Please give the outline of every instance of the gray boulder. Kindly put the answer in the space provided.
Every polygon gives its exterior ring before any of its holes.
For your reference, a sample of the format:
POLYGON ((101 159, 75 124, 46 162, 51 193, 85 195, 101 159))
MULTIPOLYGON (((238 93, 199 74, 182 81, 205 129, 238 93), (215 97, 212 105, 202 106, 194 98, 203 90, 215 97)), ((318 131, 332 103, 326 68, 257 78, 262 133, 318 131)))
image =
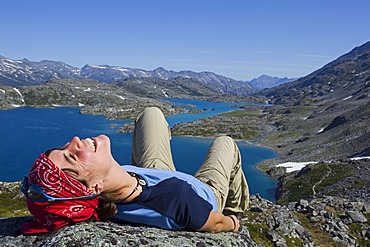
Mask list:
POLYGON ((367 219, 361 212, 357 211, 348 211, 347 213, 351 219, 355 222, 358 222, 363 223, 367 222, 367 219))
POLYGON ((237 233, 220 233, 216 234, 185 231, 168 231, 150 227, 138 227, 113 223, 114 222, 87 222, 65 227, 55 232, 51 233, 32 236, 26 236, 21 234, 18 228, 33 217, 16 217, 12 218, 0 219, 0 246, 14 246, 18 247, 23 246, 161 246, 165 247, 176 246, 194 246, 198 247, 213 246, 258 246, 250 238, 248 230, 244 227, 237 233))

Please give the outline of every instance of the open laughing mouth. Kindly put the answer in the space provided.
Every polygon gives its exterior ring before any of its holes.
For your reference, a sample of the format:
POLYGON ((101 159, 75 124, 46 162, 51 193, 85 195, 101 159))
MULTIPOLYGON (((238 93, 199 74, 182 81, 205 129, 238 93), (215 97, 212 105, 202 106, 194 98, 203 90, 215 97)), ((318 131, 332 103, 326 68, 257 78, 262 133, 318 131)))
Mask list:
POLYGON ((95 140, 94 140, 90 138, 86 138, 88 139, 84 139, 88 142, 88 145, 92 148, 95 153, 96 151, 96 144, 95 140))

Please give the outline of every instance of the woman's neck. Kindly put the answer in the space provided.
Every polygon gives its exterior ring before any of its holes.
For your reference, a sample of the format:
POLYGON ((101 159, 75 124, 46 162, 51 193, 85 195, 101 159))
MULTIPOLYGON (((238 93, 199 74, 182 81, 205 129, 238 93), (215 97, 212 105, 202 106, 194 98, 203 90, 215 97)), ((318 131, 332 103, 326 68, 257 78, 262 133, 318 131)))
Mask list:
POLYGON ((105 181, 104 190, 103 192, 105 192, 107 197, 112 199, 117 202, 123 202, 127 203, 130 202, 139 195, 142 191, 142 187, 140 186, 134 191, 138 184, 136 177, 131 176, 124 168, 117 163, 115 166, 113 166, 105 181))

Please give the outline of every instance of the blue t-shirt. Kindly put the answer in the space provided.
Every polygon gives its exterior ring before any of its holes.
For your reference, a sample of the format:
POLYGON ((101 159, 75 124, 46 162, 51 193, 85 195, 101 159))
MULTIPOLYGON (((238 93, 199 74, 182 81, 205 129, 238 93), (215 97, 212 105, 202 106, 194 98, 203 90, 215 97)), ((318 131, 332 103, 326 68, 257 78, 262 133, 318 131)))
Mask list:
POLYGON ((136 174, 146 181, 146 185, 142 187, 143 189, 139 196, 129 203, 125 204, 117 203, 118 212, 111 219, 115 221, 154 226, 169 230, 198 229, 204 225, 208 218, 210 211, 217 211, 217 202, 213 192, 210 188, 199 180, 192 176, 181 172, 174 171, 150 169, 133 166, 122 166, 128 172, 132 172, 136 174))

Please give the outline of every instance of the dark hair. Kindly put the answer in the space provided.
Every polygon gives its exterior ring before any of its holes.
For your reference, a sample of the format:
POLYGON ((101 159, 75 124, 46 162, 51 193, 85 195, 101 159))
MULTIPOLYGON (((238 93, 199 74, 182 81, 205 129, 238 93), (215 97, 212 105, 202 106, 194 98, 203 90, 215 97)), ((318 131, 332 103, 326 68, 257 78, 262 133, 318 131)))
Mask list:
POLYGON ((100 198, 99 196, 99 204, 97 210, 96 208, 96 212, 98 215, 99 219, 105 219, 116 214, 117 212, 117 207, 115 203, 111 201, 108 201, 103 198, 100 198))
POLYGON ((50 153, 55 150, 61 150, 61 148, 51 148, 53 149, 49 149, 44 153, 48 158, 50 154, 50 153))

